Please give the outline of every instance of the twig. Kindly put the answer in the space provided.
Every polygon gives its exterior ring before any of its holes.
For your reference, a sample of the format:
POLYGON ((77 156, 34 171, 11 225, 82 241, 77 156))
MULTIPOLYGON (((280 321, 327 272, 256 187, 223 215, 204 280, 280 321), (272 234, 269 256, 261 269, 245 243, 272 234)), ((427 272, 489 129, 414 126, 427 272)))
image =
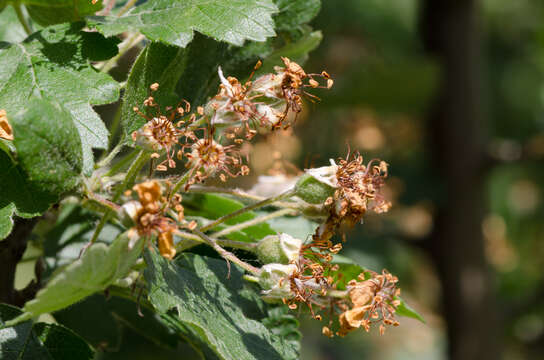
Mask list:
POLYGON ((266 206, 283 199, 288 198, 294 195, 294 190, 289 190, 277 196, 265 199, 256 203, 252 204, 233 212, 223 216, 208 224, 198 230, 203 232, 208 230, 226 221, 246 212, 262 207, 266 206))
POLYGON ((253 219, 234 225, 228 227, 221 230, 210 235, 213 238, 218 238, 236 231, 241 230, 246 228, 269 220, 274 218, 279 217, 290 214, 294 214, 296 212, 291 209, 283 209, 264 215, 256 217, 253 219))
POLYGON ((211 238, 199 230, 196 229, 192 231, 202 239, 215 250, 225 259, 234 263, 238 265, 247 271, 252 273, 258 275, 260 271, 259 269, 243 261, 238 258, 232 253, 226 250, 219 245, 216 240, 211 238))

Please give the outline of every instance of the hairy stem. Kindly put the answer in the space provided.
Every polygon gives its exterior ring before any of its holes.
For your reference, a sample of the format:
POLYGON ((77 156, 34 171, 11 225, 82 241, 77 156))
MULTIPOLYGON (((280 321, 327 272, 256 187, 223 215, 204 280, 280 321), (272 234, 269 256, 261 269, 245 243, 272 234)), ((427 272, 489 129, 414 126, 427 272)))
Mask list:
POLYGON ((187 171, 184 175, 180 177, 180 178, 175 184, 170 193, 169 198, 170 198, 180 190, 182 186, 183 186, 189 181, 191 173, 190 171, 187 171))
POLYGON ((106 166, 108 166, 111 162, 118 154, 122 149, 125 144, 124 143, 124 139, 121 139, 117 145, 112 149, 106 157, 99 162, 97 163, 97 167, 100 168, 106 166))
MULTIPOLYGON (((221 246, 226 246, 224 247, 234 248, 247 251, 252 252, 256 249, 256 243, 250 243, 244 242, 225 239, 213 239, 221 246)), ((186 232, 177 230, 174 234, 182 238, 189 240, 197 241, 201 243, 206 242, 198 236, 191 233, 186 232)))
POLYGON ((231 213, 223 216, 219 218, 211 223, 206 225, 199 230, 201 231, 205 231, 209 230, 222 223, 239 215, 255 209, 269 205, 273 203, 290 197, 294 195, 294 190, 289 190, 277 196, 265 199, 253 204, 247 206, 231 213))
POLYGON ((192 231, 197 235, 209 245, 216 251, 225 259, 234 263, 238 265, 247 271, 256 275, 258 275, 260 271, 259 269, 241 260, 232 253, 226 250, 219 245, 216 240, 211 238, 197 229, 192 231))
MULTIPOLYGON (((236 189, 231 189, 218 187, 194 185, 189 188, 188 192, 193 193, 215 193, 226 194, 231 195, 238 198, 256 201, 262 201, 267 198, 247 193, 242 190, 236 189)), ((299 205, 295 203, 291 202, 284 202, 278 201, 271 204, 271 205, 279 207, 295 209, 299 209, 299 205)))
POLYGON ((284 216, 289 214, 293 214, 296 212, 291 209, 282 209, 265 215, 259 216, 253 219, 234 225, 225 228, 221 230, 210 235, 213 238, 218 238, 236 231, 244 229, 248 227, 262 223, 274 218, 284 216))

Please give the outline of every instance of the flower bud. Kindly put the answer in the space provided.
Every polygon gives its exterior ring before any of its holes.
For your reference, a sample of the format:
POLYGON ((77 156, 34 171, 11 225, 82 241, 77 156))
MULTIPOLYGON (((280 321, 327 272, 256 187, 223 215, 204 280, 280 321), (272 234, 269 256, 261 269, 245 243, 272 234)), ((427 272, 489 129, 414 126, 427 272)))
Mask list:
POLYGON ((299 255, 303 240, 297 239, 286 233, 282 233, 279 235, 270 235, 263 238, 257 245, 256 252, 260 261, 266 264, 275 263, 288 264, 288 263, 297 259, 299 255))
POLYGON ((270 301, 293 297, 293 293, 291 291, 289 277, 297 270, 296 265, 292 264, 287 265, 275 263, 262 266, 259 278, 259 282, 263 290, 262 289, 263 298, 270 301))
POLYGON ((311 204, 320 204, 324 203, 326 199, 334 194, 335 188, 327 183, 320 180, 311 174, 307 173, 300 177, 295 186, 295 195, 307 202, 311 204))

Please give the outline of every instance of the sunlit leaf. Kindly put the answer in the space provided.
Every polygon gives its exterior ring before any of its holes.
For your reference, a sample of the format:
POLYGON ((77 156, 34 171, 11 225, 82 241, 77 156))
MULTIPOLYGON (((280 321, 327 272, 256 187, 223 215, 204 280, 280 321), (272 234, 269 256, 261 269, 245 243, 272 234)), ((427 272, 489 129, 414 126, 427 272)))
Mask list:
MULTIPOLYGON (((287 340, 271 331, 259 321, 251 317, 252 312, 247 306, 254 306, 258 301, 257 295, 254 291, 250 302, 245 294, 247 286, 242 278, 243 272, 231 263, 230 276, 225 262, 221 260, 185 254, 170 262, 154 251, 146 251, 144 255, 148 267, 145 271, 145 278, 149 285, 149 300, 160 314, 169 314, 171 318, 196 331, 220 359, 298 359, 297 349, 287 340)), ((254 311, 255 315, 259 315, 260 311, 254 311)))

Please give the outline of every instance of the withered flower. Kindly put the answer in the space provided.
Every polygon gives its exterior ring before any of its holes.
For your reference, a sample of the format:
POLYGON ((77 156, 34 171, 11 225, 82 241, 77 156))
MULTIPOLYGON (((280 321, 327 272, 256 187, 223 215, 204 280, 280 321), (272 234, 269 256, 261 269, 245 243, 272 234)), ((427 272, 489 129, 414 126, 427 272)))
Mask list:
POLYGON ((337 334, 343 336, 352 331, 361 327, 368 332, 372 324, 376 323, 380 323, 379 330, 382 335, 385 331, 385 326, 388 325, 398 326, 399 324, 395 317, 396 308, 399 304, 399 301, 395 299, 400 293, 400 289, 396 288, 397 278, 384 270, 382 274, 372 273, 370 279, 366 280, 363 272, 359 276, 360 281, 352 280, 348 283, 348 292, 352 307, 342 313, 339 317, 340 328, 337 334))
POLYGON ((242 159, 235 145, 230 145, 224 146, 213 139, 213 129, 208 130, 204 138, 199 139, 190 146, 189 151, 184 154, 188 159, 186 166, 190 172, 190 179, 186 186, 200 182, 213 175, 218 175, 223 182, 227 180, 227 176, 234 177, 249 174, 249 167, 242 163, 242 159))
POLYGON ((14 139, 13 134, 13 132, 10 124, 9 124, 6 111, 4 109, 0 109, 0 138, 7 140, 11 140, 10 141, 14 139))
POLYGON ((169 201, 163 194, 162 188, 159 182, 155 181, 147 181, 134 186, 133 190, 137 193, 138 201, 132 201, 125 204, 123 208, 127 214, 131 217, 140 236, 153 235, 157 236, 159 252, 167 259, 171 259, 175 256, 176 252, 173 241, 173 233, 179 228, 174 220, 164 215, 168 209, 174 209, 177 213, 178 221, 183 221, 183 208, 181 204, 181 197, 178 193, 169 201))
MULTIPOLYGON (((162 115, 160 109, 153 96, 150 96, 144 100, 144 106, 155 111, 155 116, 149 116, 140 111, 139 107, 134 107, 133 110, 148 121, 142 128, 132 133, 132 140, 142 146, 150 148, 155 152, 151 158, 160 158, 159 151, 165 151, 166 159, 157 165, 156 169, 160 171, 165 171, 169 168, 176 168, 176 163, 174 160, 174 146, 179 143, 180 138, 184 138, 192 140, 196 140, 195 133, 187 127, 195 120, 195 114, 191 115, 183 121, 184 115, 190 111, 190 105, 186 100, 183 107, 180 102, 176 108, 166 108, 169 112, 168 115, 162 115)), ((159 87, 159 83, 155 83, 149 86, 151 91, 157 91, 159 87)))
MULTIPOLYGON (((325 223, 320 225, 313 236, 314 240, 328 240, 335 233, 339 226, 344 225, 350 227, 361 221, 363 217, 368 210, 378 213, 387 212, 391 206, 390 202, 386 200, 381 191, 387 177, 388 165, 384 161, 372 160, 364 166, 362 156, 357 154, 351 159, 340 159, 337 164, 327 167, 327 182, 320 180, 325 183, 330 184, 336 189, 333 195, 326 200, 324 205, 328 210, 329 215, 325 223), (332 176, 331 169, 335 172, 332 176)), ((314 172, 319 172, 317 168, 314 172)))

